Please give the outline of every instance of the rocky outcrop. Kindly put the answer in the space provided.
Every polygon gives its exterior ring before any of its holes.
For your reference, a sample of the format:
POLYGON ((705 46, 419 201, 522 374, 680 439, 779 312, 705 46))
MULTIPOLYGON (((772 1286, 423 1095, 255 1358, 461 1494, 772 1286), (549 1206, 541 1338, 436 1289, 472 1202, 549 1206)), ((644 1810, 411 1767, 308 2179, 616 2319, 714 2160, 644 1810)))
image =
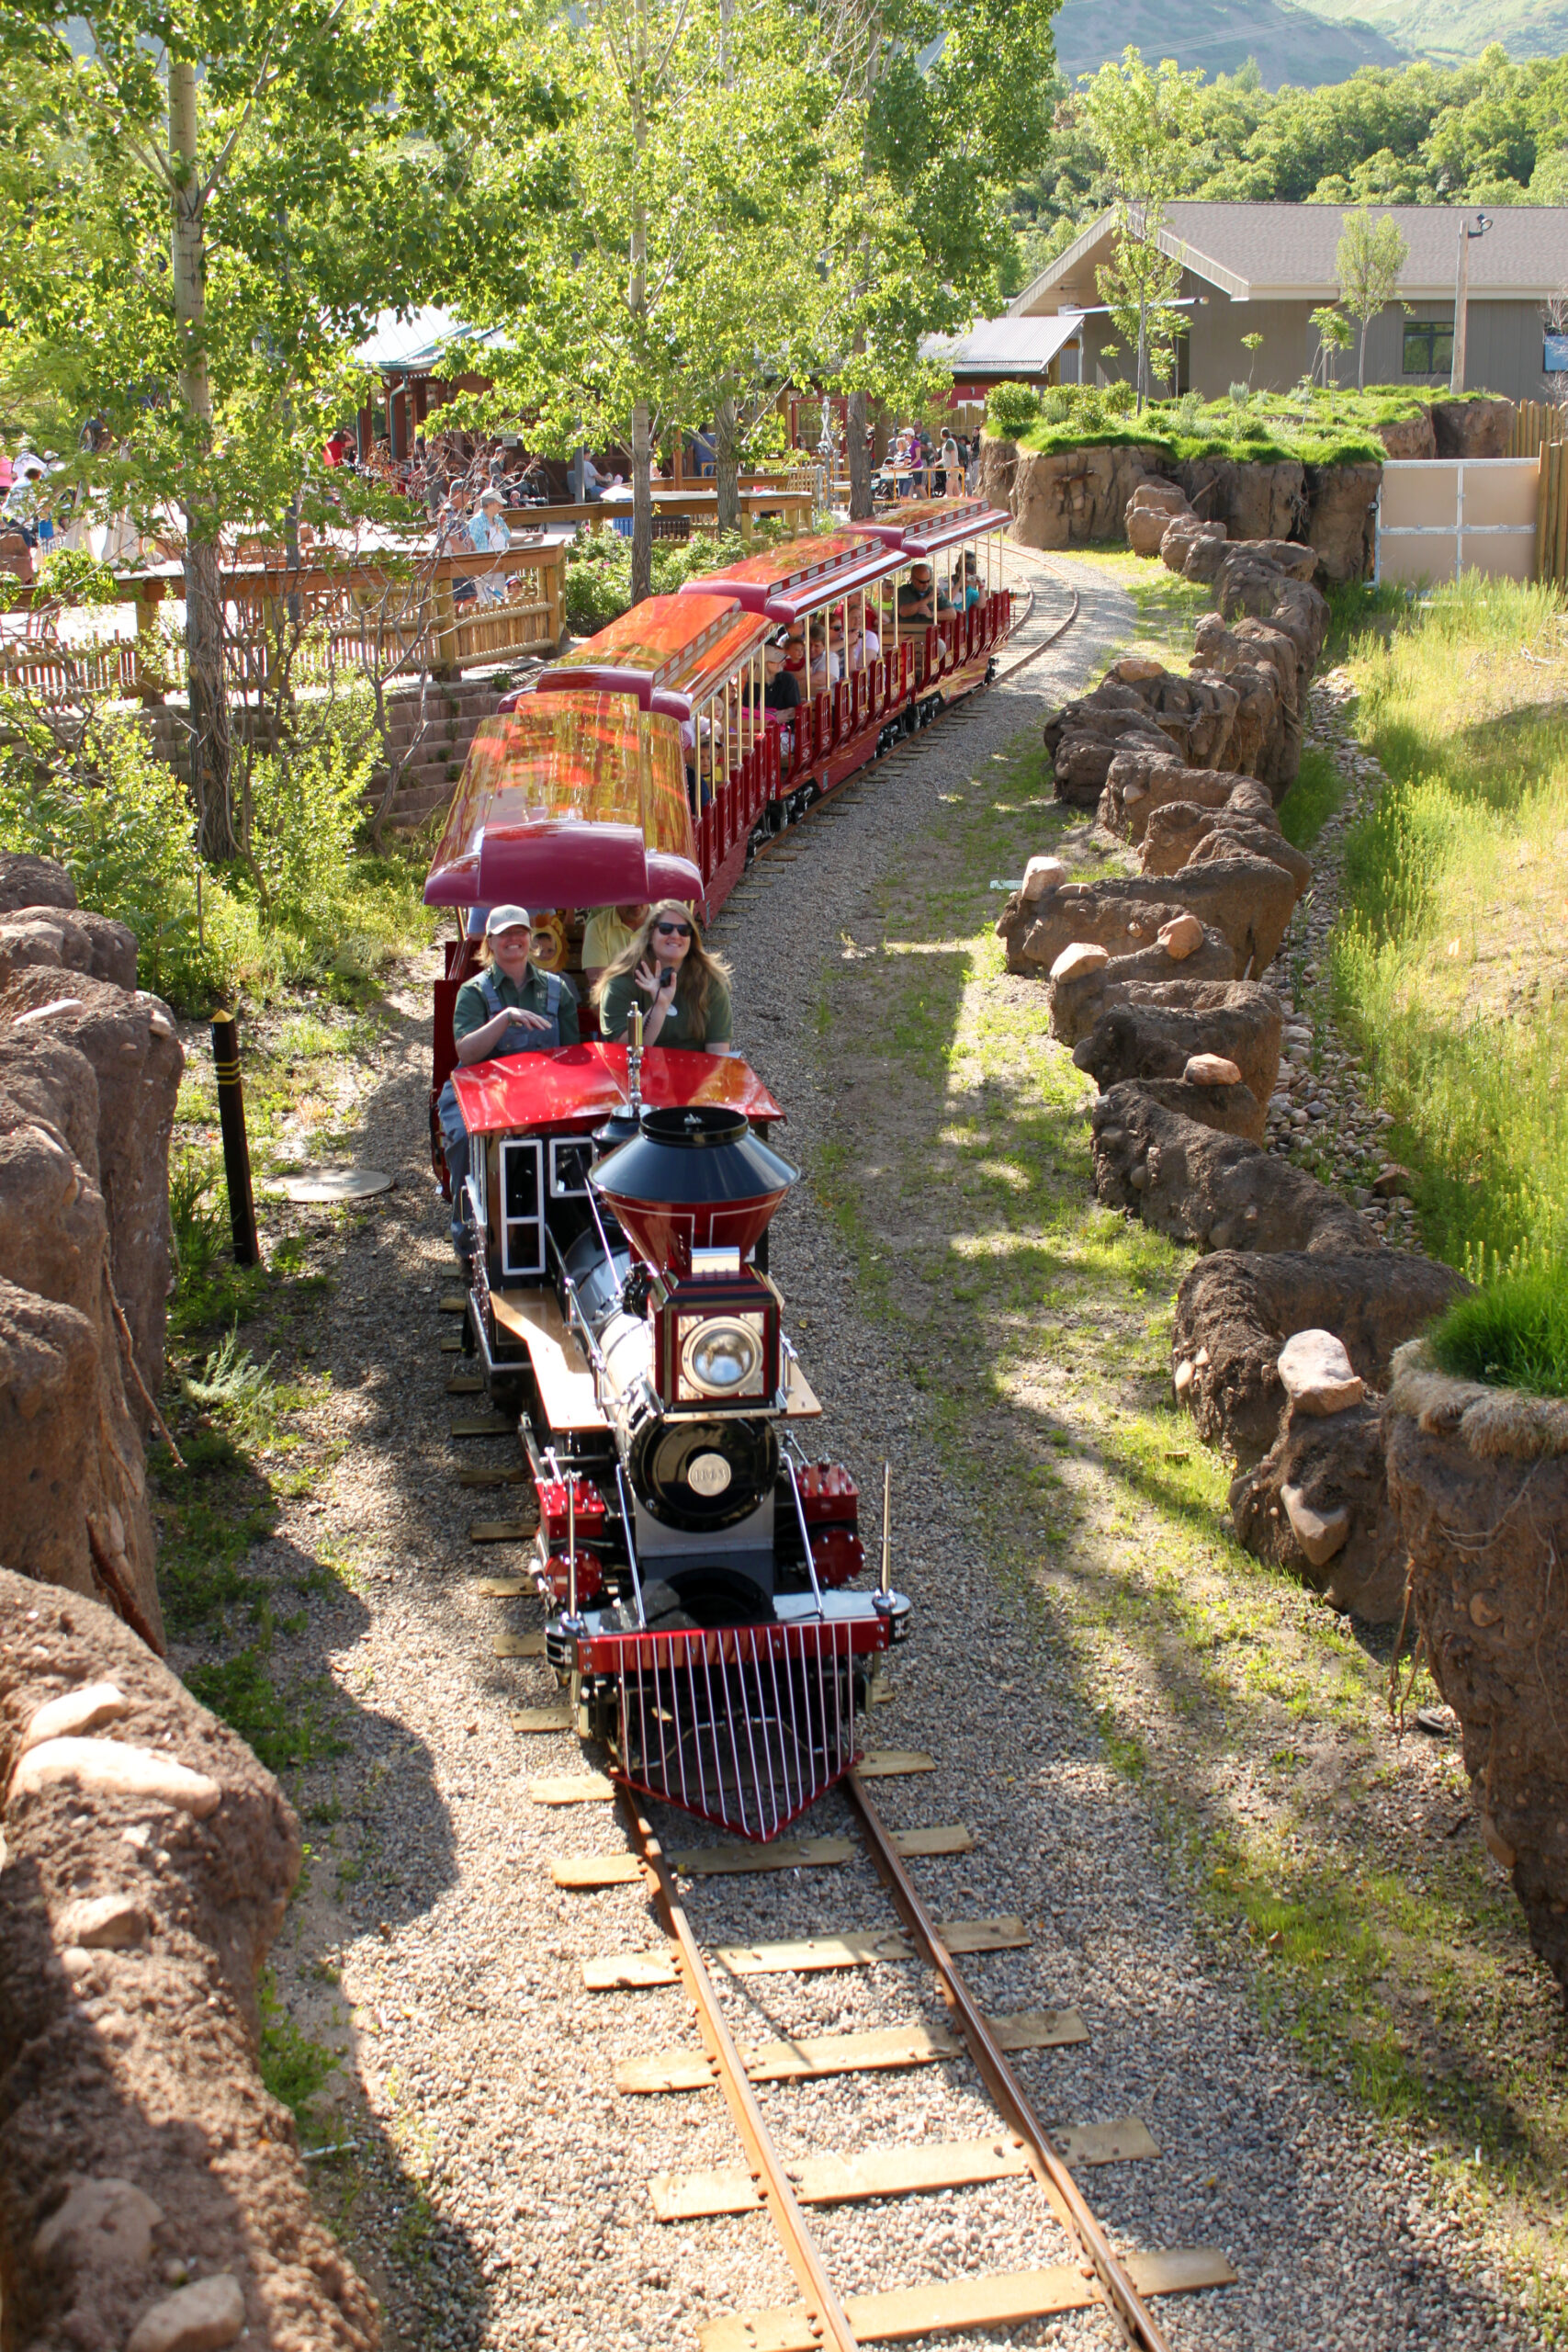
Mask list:
POLYGON ((1342 1256, 1316 1247, 1226 1249, 1199 1260, 1187 1272, 1178 1292, 1172 1343, 1178 1393, 1204 1439, 1244 1465, 1258 1462, 1275 1442, 1287 1398, 1277 1369, 1280 1349, 1291 1335, 1310 1329, 1326 1331, 1343 1347, 1354 1372, 1371 1391, 1387 1389, 1394 1351, 1427 1329, 1467 1285, 1450 1269, 1422 1258, 1380 1250, 1362 1238, 1359 1246, 1342 1256))
POLYGON ((291 2116, 264 2089, 255 2068, 258 1974, 300 1869, 299 1828, 271 1775, 104 1608, 0 1570, 0 1778, 5 1866, 0 1871, 0 2294, 7 2344, 91 2352, 249 2343, 278 2352, 372 2352, 379 2329, 373 2301, 312 2209, 291 2116))
POLYGON ((1205 1250, 1302 1251, 1328 1255, 1357 1254, 1372 1247, 1356 1212, 1336 1193, 1306 1172, 1240 1138, 1219 1135, 1160 1105, 1136 1082, 1115 1085, 1090 1106, 1095 1191, 1105 1204, 1135 1213, 1154 1229, 1205 1250))
POLYGON ((1515 413, 1515 402, 1504 397, 1438 400, 1432 403, 1431 413, 1436 456, 1441 458, 1494 458, 1507 456, 1515 413))
POLYGON ((1437 455, 1437 447, 1431 411, 1424 406, 1415 416, 1388 423, 1375 428, 1388 457, 1399 460, 1429 459, 1437 455))
POLYGON ((90 967, 124 970, 129 933, 62 908, 70 879, 59 869, 40 876, 37 861, 0 861, 0 890, 27 894, 25 906, 0 917, 0 933, 25 936, 29 955, 0 982, 0 1449, 7 1469, 2 1519, 5 1563, 15 1571, 107 1600, 154 1647, 163 1642, 141 1444, 163 1368, 164 1320, 171 1264, 167 1199, 167 1155, 183 1057, 166 1008, 90 967), (47 930, 84 963, 39 961, 47 930))
POLYGON ((1205 520, 1222 523, 1230 540, 1292 540, 1299 537, 1310 516, 1303 468, 1298 461, 1246 462, 1217 455, 1185 461, 1175 467, 1175 474, 1195 512, 1205 520))
POLYGON ((1134 445, 1081 447, 1050 454, 1019 451, 1009 500, 1014 519, 1010 537, 1022 546, 1039 548, 1061 548, 1121 536, 1126 506, 1134 488, 1145 476, 1158 473, 1164 453, 1156 448, 1134 445))
POLYGON ((1486 1845, 1511 1877, 1532 1941, 1568 1992, 1568 1592, 1563 1577, 1562 1532, 1568 1524, 1568 1404, 1444 1377, 1416 1341, 1396 1358, 1385 1414, 1388 1493, 1408 1558, 1412 1608, 1434 1679, 1461 1725, 1464 1760, 1486 1845))

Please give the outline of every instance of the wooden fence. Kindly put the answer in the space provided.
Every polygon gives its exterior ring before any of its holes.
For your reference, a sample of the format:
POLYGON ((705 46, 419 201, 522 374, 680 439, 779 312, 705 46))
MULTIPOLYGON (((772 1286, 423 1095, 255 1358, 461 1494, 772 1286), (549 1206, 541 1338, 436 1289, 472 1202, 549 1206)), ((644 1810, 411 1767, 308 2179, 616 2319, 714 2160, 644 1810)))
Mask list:
MULTIPOLYGON (((293 652, 292 673, 299 684, 321 684, 337 671, 395 674, 427 665, 438 677, 556 652, 564 632, 562 544, 513 548, 503 555, 456 555, 394 567, 374 561, 311 562, 292 570, 268 564, 240 565, 222 574, 231 685, 242 699, 263 683, 297 631, 304 631, 293 652), (465 602, 455 594, 455 582, 472 578, 478 594, 465 602)), ((0 683, 56 699, 88 691, 156 705, 188 684, 184 647, 158 629, 159 605, 182 584, 177 565, 122 574, 124 595, 136 605, 136 634, 87 642, 62 641, 50 628, 48 609, 24 612, 22 633, 0 639, 0 683)))
POLYGON ((1536 537, 1536 576, 1539 581, 1568 585, 1568 439, 1557 437, 1542 447, 1540 455, 1536 537))
POLYGON ((1568 409, 1559 404, 1525 401, 1517 404, 1507 455, 1511 457, 1535 456, 1543 447, 1568 439, 1568 409))

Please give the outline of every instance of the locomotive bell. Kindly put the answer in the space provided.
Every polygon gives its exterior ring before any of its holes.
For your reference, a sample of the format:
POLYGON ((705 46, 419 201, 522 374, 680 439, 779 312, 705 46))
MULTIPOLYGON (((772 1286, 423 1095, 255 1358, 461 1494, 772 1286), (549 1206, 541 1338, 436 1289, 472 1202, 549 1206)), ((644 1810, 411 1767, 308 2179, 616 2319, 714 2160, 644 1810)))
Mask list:
POLYGON ((694 1250, 734 1249, 743 1262, 799 1174, 752 1131, 744 1114, 720 1106, 698 1104, 682 1108, 644 1109, 637 1136, 606 1153, 591 1170, 589 1182, 615 1216, 637 1252, 657 1272, 683 1279, 691 1274, 694 1250))

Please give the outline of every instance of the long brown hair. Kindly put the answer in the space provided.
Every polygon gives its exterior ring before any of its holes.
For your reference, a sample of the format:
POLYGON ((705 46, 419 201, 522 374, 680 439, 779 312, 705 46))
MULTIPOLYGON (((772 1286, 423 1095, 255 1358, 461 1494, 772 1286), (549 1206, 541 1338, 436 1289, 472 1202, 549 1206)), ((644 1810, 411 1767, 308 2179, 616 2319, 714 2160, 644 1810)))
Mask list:
POLYGON ((602 1012, 610 984, 624 974, 632 973, 651 954, 652 934, 659 920, 679 920, 691 925, 691 939, 678 969, 676 999, 687 1014, 697 1045, 705 1045, 707 1017, 713 980, 728 981, 730 968, 723 958, 705 948, 694 910, 682 901, 669 899, 653 904, 636 936, 604 970, 594 990, 594 1001, 602 1012))

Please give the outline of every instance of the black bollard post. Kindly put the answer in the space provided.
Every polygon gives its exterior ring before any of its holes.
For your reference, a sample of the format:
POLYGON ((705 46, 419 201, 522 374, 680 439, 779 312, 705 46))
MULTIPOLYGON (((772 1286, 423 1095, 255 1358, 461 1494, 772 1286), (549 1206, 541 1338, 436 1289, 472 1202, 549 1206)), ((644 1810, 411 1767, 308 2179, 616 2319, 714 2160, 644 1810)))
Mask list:
POLYGON ((211 1031, 235 1264, 245 1266, 260 1262, 245 1124, 237 1023, 232 1015, 223 1014, 213 1018, 211 1031))

